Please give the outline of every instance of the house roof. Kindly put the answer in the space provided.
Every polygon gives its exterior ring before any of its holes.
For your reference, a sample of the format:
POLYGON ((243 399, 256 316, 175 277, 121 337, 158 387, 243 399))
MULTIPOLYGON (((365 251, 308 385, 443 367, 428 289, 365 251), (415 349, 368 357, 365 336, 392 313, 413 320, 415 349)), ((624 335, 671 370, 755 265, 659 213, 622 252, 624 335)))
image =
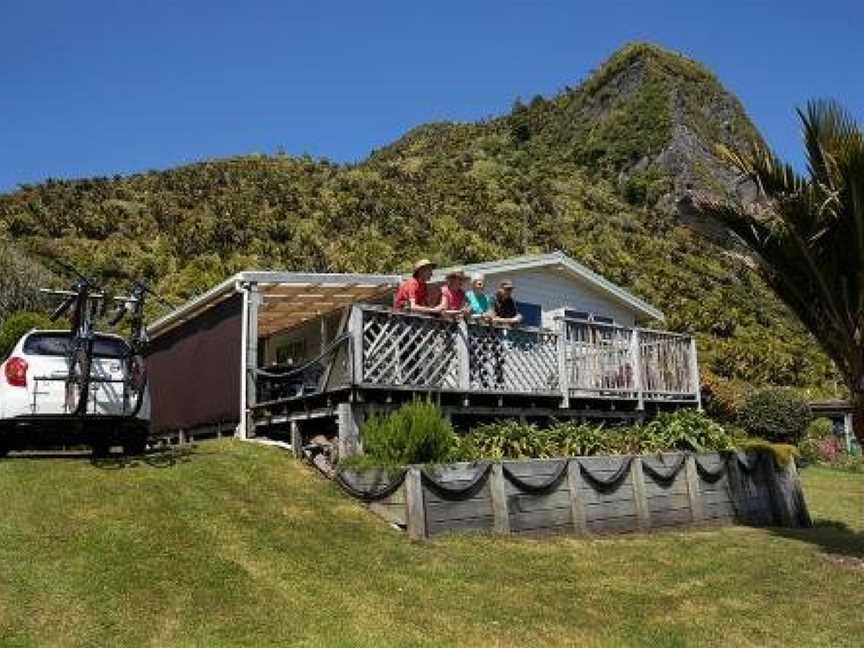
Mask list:
POLYGON ((292 327, 358 301, 373 299, 393 289, 400 281, 400 275, 322 273, 298 273, 275 271, 245 271, 233 275, 207 292, 195 298, 149 325, 148 334, 152 337, 157 337, 181 323, 190 319, 235 294, 243 285, 254 284, 258 287, 261 297, 259 308, 259 335, 268 335, 276 331, 292 327))
MULTIPOLYGON (((245 284, 257 284, 263 299, 259 309, 259 335, 266 335, 292 327, 355 302, 378 298, 397 286, 402 277, 396 274, 301 273, 277 271, 244 271, 231 276, 210 290, 195 298, 149 325, 147 330, 151 337, 156 337, 235 294, 245 284)), ((647 318, 664 319, 662 312, 629 292, 598 275, 561 252, 547 254, 520 256, 501 260, 458 266, 469 273, 493 274, 547 267, 556 267, 569 273, 647 318)), ((432 280, 441 281, 448 271, 455 268, 441 268, 436 270, 432 280)))
POLYGON ((467 273, 495 274, 549 267, 557 267, 564 270, 643 316, 663 321, 666 317, 660 310, 624 289, 590 270, 562 252, 556 251, 551 253, 519 256, 500 260, 435 269, 433 280, 438 281, 443 280, 448 271, 461 268, 467 273))

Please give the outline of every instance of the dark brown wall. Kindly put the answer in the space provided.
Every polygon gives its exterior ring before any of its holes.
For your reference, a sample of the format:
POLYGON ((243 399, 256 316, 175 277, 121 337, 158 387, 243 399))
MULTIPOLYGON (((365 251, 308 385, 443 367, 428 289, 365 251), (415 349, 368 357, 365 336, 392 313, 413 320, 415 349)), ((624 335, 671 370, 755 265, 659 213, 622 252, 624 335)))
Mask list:
POLYGON ((242 296, 237 294, 153 340, 148 351, 147 360, 148 381, 151 399, 151 431, 155 433, 179 430, 191 430, 203 426, 218 424, 236 425, 240 419, 240 408, 242 296))

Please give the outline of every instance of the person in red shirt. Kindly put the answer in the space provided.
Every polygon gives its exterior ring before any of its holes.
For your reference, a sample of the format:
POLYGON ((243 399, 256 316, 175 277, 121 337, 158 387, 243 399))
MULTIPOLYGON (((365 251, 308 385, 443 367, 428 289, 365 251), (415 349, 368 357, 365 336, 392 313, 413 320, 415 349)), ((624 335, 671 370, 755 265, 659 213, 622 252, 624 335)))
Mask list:
POLYGON ((422 259, 415 264, 412 277, 402 282, 396 292, 394 299, 394 310, 406 310, 414 312, 436 314, 443 310, 440 305, 430 306, 428 298, 429 289, 428 282, 436 265, 428 259, 422 259))
POLYGON ((460 270, 454 270, 447 274, 446 279, 446 285, 441 288, 441 299, 438 306, 444 316, 456 318, 466 316, 470 313, 470 308, 467 303, 465 293, 463 286, 464 280, 468 277, 460 270))

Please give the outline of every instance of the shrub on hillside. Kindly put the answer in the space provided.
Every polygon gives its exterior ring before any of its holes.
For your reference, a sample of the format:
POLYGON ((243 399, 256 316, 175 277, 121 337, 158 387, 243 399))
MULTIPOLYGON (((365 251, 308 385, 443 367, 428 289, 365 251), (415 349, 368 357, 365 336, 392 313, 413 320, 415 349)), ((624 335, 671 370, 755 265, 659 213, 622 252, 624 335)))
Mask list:
POLYGON ((738 422, 748 434, 762 438, 772 442, 795 444, 801 439, 812 417, 808 404, 793 390, 782 388, 770 388, 754 392, 742 405, 738 414, 738 422))
POLYGON ((440 409, 434 404, 421 401, 415 401, 402 406, 394 412, 371 416, 362 427, 361 433, 364 451, 370 461, 387 466, 405 465, 415 463, 436 463, 448 460, 456 444, 456 436, 449 421, 443 416, 440 409))
POLYGON ((797 445, 802 459, 811 462, 818 462, 833 463, 843 451, 842 442, 833 434, 833 424, 829 419, 820 417, 815 419, 809 424, 803 437, 797 445))
POLYGON ((28 312, 17 312, 3 319, 0 325, 0 360, 5 359, 12 350, 20 338, 29 331, 35 328, 56 328, 57 325, 52 323, 46 315, 40 313, 28 312))

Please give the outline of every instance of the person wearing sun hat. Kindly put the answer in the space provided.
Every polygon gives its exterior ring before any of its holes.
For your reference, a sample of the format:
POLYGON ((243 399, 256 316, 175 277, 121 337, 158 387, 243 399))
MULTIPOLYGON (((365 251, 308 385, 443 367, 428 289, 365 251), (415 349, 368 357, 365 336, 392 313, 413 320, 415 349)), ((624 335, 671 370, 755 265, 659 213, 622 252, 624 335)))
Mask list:
POLYGON ((443 315, 450 317, 460 317, 466 315, 470 312, 470 307, 467 305, 465 292, 463 288, 463 282, 467 277, 461 269, 454 269, 445 276, 446 283, 441 289, 441 298, 438 306, 443 315))
POLYGON ((429 306, 429 293, 428 282, 437 264, 425 258, 415 262, 412 276, 401 283, 394 297, 394 309, 423 313, 439 313, 442 309, 439 305, 429 306))

